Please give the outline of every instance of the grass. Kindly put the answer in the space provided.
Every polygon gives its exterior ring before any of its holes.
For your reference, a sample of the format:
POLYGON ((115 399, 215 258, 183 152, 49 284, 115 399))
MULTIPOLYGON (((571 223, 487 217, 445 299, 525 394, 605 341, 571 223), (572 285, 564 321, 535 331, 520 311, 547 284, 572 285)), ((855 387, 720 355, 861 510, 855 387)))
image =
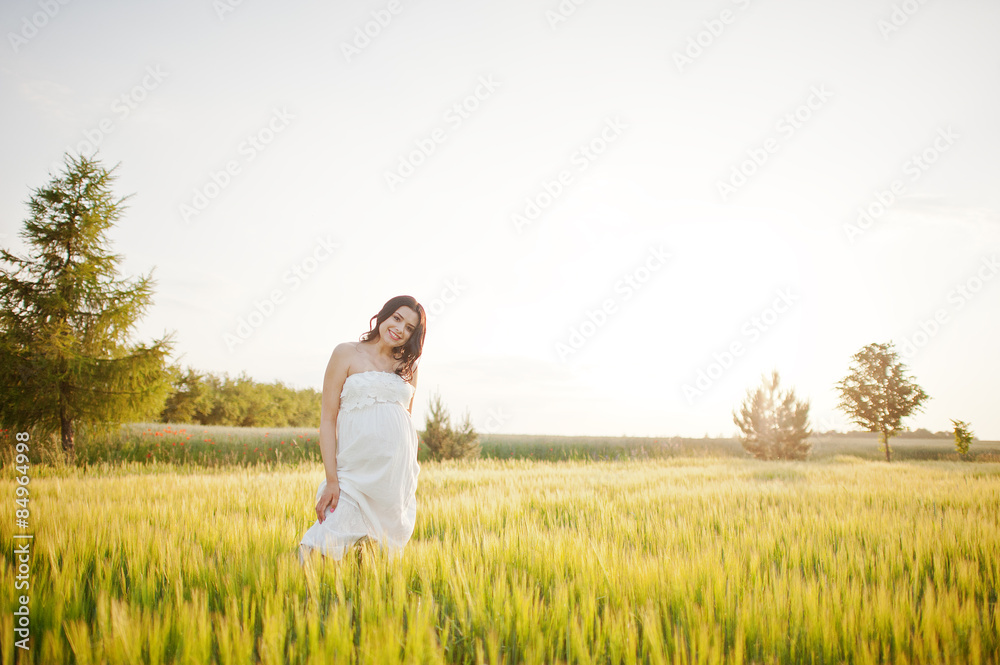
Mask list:
MULTIPOLYGON (((117 465, 130 462, 145 463, 195 464, 202 466, 263 466, 275 468, 322 461, 317 428, 252 428, 151 423, 124 425, 110 436, 77 436, 76 464, 81 465, 117 465)), ((571 460, 591 460, 652 459, 686 457, 727 457, 750 459, 737 439, 731 438, 632 437, 484 434, 480 436, 483 457, 492 459, 571 460)), ((847 455, 874 460, 885 459, 874 434, 860 433, 848 436, 813 436, 811 459, 822 460, 847 455)), ((894 461, 932 460, 956 462, 959 458, 952 440, 897 437, 891 441, 894 461)), ((1000 442, 977 441, 971 445, 969 462, 1000 462, 1000 442)), ((54 461, 63 456, 58 450, 39 451, 37 444, 33 444, 32 463, 54 461)), ((0 432, 0 457, 3 464, 9 464, 9 453, 13 440, 10 432, 0 432)), ((417 460, 427 461, 426 451, 420 449, 417 460)))
MULTIPOLYGON (((483 456, 495 458, 511 458, 526 457, 545 460, 583 459, 600 460, 605 459, 699 457, 729 457, 750 459, 737 438, 629 437, 595 437, 491 434, 482 436, 483 456)), ((831 459, 841 454, 874 460, 885 460, 875 434, 858 433, 848 436, 817 435, 811 438, 812 448, 809 459, 816 460, 831 459)), ((890 443, 894 461, 934 460, 943 461, 958 461, 959 457, 951 440, 896 437, 890 443)), ((970 448, 970 461, 1000 462, 1000 442, 976 440, 970 448)))
MULTIPOLYGON (((31 516, 35 550, 30 566, 32 648, 25 663, 562 663, 800 663, 805 662, 1000 663, 1000 464, 914 461, 876 462, 840 453, 818 461, 786 463, 710 457, 587 461, 486 460, 422 464, 416 530, 401 558, 388 558, 377 549, 339 563, 316 559, 304 570, 293 551, 315 517, 311 504, 323 471, 314 461, 266 468, 135 462, 101 468, 32 468, 31 516)), ((5 589, 14 589, 14 503, 0 501, 0 571, 5 589)), ((2 616, 1 662, 14 663, 12 591, 2 616)), ((9 497, 14 493, 13 469, 0 471, 0 487, 9 497)))

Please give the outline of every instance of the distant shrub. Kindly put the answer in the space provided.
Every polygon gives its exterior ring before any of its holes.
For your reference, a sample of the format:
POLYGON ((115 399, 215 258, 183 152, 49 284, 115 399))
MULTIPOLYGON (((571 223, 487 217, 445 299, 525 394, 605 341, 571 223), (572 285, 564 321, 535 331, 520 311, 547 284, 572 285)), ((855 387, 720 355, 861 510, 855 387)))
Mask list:
POLYGON ((811 434, 808 425, 809 403, 797 400, 793 391, 779 392, 779 373, 774 371, 770 379, 764 378, 763 385, 755 391, 749 391, 738 415, 734 411, 734 420, 742 432, 740 439, 744 449, 758 459, 771 460, 787 459, 801 460, 807 457, 811 447, 807 440, 811 434))
POLYGON ((461 425, 456 430, 451 426, 450 417, 442 403, 440 395, 436 394, 431 401, 430 410, 427 416, 424 431, 422 435, 422 442, 426 449, 428 457, 435 460, 452 459, 465 459, 479 457, 481 449, 478 434, 475 430, 467 412, 461 425))
POLYGON ((968 459, 968 453, 970 445, 973 439, 973 434, 970 429, 970 424, 966 422, 952 419, 951 421, 954 426, 954 438, 956 449, 960 456, 964 459, 968 459))

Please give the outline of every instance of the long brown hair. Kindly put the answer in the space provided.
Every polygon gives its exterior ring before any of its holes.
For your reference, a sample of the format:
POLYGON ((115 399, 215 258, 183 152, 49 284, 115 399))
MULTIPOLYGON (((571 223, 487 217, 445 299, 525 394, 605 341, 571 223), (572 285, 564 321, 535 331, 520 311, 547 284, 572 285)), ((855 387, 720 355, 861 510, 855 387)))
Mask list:
POLYGON ((419 322, 405 344, 394 349, 394 359, 402 361, 401 365, 396 369, 395 373, 408 382, 412 377, 412 373, 421 354, 426 332, 426 315, 423 307, 412 296, 401 295, 392 298, 385 303, 382 308, 370 321, 370 330, 360 336, 360 341, 366 342, 378 339, 380 325, 401 307, 405 306, 415 311, 419 318, 419 322))

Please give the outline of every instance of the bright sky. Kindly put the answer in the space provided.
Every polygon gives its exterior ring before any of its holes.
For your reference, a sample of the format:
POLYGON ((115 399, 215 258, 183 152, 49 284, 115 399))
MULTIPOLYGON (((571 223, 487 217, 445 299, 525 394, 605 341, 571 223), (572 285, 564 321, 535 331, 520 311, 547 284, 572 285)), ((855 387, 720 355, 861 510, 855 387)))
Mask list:
POLYGON ((175 331, 175 357, 195 368, 318 389, 333 346, 357 339, 388 297, 410 293, 432 311, 413 412, 419 428, 435 389, 458 419, 467 409, 479 430, 514 433, 671 436, 733 435, 732 411, 772 368, 811 405, 813 429, 850 429, 834 391, 855 352, 868 343, 893 341, 931 400, 907 425, 950 431, 952 418, 969 421, 980 439, 999 439, 1000 306, 1000 5, 992 0, 855 0, 821 3, 763 0, 668 3, 645 0, 266 2, 259 0, 181 0, 163 3, 9 0, 0 5, 2 105, 0 179, 0 244, 19 252, 30 191, 47 183, 67 150, 93 152, 108 166, 120 163, 117 192, 134 195, 112 238, 126 274, 155 273, 155 303, 138 328, 144 340, 175 331))

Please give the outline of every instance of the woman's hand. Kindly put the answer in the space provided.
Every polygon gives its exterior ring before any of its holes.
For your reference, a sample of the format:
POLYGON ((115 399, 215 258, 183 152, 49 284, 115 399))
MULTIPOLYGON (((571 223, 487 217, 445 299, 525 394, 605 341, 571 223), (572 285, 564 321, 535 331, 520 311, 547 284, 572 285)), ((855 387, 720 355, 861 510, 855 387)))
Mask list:
POLYGON ((340 490, 339 483, 330 483, 328 482, 323 491, 316 506, 317 517, 319 522, 322 523, 328 513, 336 509, 339 502, 340 490))

